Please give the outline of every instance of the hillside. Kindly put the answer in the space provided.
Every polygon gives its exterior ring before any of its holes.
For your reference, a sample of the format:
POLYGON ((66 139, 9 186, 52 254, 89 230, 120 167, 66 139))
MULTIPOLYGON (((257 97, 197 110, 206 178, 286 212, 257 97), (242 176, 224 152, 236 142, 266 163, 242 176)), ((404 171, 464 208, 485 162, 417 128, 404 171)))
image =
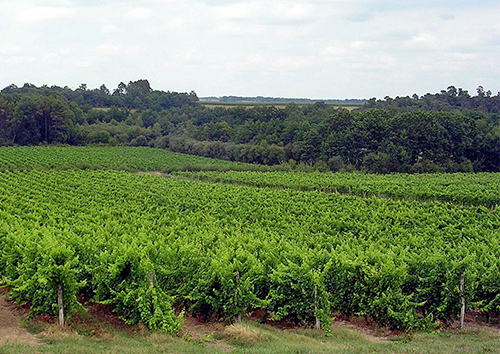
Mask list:
MULTIPOLYGON (((197 346, 238 352, 248 350, 282 352, 302 350, 317 352, 341 352, 353 347, 362 352, 367 350, 427 352, 436 345, 442 346, 440 353, 464 344, 497 350, 489 328, 498 324, 499 304, 499 173, 453 174, 384 175, 248 171, 255 165, 212 160, 143 147, 0 147, 0 277, 10 299, 29 308, 29 330, 38 334, 33 347, 0 344, 0 351, 51 351, 64 345, 72 348, 84 342, 96 352, 117 350, 128 345, 165 350, 174 346, 188 352, 197 346), (455 332, 463 298, 467 300, 467 325, 474 332, 455 332), (445 328, 447 335, 433 340, 418 331, 445 328), (67 335, 54 327, 60 315, 75 334, 67 335), (396 347, 391 341, 408 341, 415 332, 416 346, 396 347), (38 340, 55 342, 55 347, 38 347, 38 340), (467 283, 464 293, 458 290, 462 275, 467 283), (185 339, 167 336, 170 332, 185 339), (448 343, 451 333, 456 343, 448 343)), ((18 331, 15 315, 5 331, 18 331)), ((0 311, 10 311, 3 302, 0 311)))

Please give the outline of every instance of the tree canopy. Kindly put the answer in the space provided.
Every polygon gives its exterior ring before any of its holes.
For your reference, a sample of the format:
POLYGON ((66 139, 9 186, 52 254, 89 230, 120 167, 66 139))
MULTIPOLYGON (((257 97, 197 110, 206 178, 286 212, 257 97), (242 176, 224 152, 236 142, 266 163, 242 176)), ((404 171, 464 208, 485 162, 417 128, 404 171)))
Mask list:
POLYGON ((152 89, 147 79, 121 83, 113 91, 102 85, 97 89, 88 89, 84 83, 76 89, 54 86, 36 86, 28 83, 20 87, 11 84, 0 92, 0 145, 65 144, 102 144, 148 146, 215 158, 272 165, 283 163, 322 170, 361 170, 380 173, 401 172, 415 172, 500 171, 500 94, 494 95, 480 85, 473 96, 463 89, 450 86, 438 93, 420 96, 372 99, 354 111, 321 102, 306 104, 289 103, 284 108, 271 105, 250 107, 241 106, 209 108, 200 103, 195 92, 184 93, 159 91, 152 89))

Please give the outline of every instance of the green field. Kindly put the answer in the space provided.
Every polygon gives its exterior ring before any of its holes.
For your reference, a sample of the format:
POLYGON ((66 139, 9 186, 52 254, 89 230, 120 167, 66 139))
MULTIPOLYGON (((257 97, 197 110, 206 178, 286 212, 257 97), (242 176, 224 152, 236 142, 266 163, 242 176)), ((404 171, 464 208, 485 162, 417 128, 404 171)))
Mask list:
POLYGON ((485 173, 467 174, 463 173, 445 174, 398 174, 384 175, 353 173, 310 173, 298 172, 294 173, 274 172, 263 173, 247 171, 231 171, 223 172, 201 171, 199 172, 181 172, 177 175, 193 179, 217 183, 224 183, 254 186, 264 188, 285 188, 303 191, 319 191, 355 195, 365 197, 372 197, 426 201, 438 201, 459 204, 483 206, 493 208, 500 205, 500 173, 485 173))
POLYGON ((11 147, 0 146, 0 171, 11 170, 54 169, 66 169, 70 168, 85 169, 113 169, 133 171, 161 171, 182 170, 188 168, 208 169, 215 167, 222 169, 265 169, 264 167, 229 161, 211 159, 192 155, 181 154, 164 150, 145 147, 137 147, 117 146, 113 147, 93 146, 33 146, 11 147))
MULTIPOLYGON (((470 309, 494 317, 500 313, 500 210, 498 206, 499 174, 411 175, 378 176, 351 174, 231 172, 164 175, 137 174, 122 170, 147 171, 175 170, 174 165, 222 163, 168 152, 149 148, 0 148, 0 229, 0 276, 16 301, 29 301, 33 314, 57 315, 57 292, 61 285, 68 315, 81 310, 78 298, 110 304, 131 323, 143 323, 152 330, 162 329, 169 333, 182 330, 182 319, 173 312, 174 307, 208 319, 230 322, 239 315, 261 313, 259 321, 311 326, 318 320, 328 334, 333 316, 361 317, 378 326, 402 330, 428 329, 457 319, 461 306, 460 276, 466 277, 465 298, 470 309)), ((308 341, 303 350, 321 351, 308 341)), ((353 347, 358 353, 369 348, 358 343, 353 347)), ((400 347, 391 348, 387 352, 407 352, 400 347)), ((272 351, 255 344, 252 350, 272 351)), ((221 340, 232 343, 229 334, 221 340)), ((486 344, 492 338, 481 334, 486 344)))

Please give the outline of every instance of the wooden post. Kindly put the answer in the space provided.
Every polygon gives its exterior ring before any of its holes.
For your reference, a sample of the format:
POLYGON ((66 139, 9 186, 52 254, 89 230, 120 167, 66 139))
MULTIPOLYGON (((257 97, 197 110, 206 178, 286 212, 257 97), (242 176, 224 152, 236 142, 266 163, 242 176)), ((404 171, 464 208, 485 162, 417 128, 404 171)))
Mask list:
POLYGON ((462 303, 461 314, 460 323, 460 327, 462 330, 464 326, 464 322, 466 307, 465 298, 464 294, 465 290, 465 275, 462 275, 461 277, 460 290, 462 297, 461 299, 462 303))
MULTIPOLYGON (((240 278, 240 274, 238 270, 236 273, 235 271, 236 282, 239 283, 240 278)), ((241 323, 242 319, 242 317, 241 313, 237 315, 237 322, 240 323, 241 323)))
POLYGON ((154 284, 154 272, 153 270, 149 270, 148 273, 148 284, 149 286, 153 286, 154 284))
POLYGON ((64 320, 64 311, 63 296, 62 285, 59 285, 58 292, 58 298, 59 316, 59 323, 62 328, 64 328, 65 325, 64 320))
POLYGON ((314 292, 314 299, 315 313, 315 317, 316 323, 315 325, 316 329, 320 330, 321 328, 321 323, 319 318, 317 314, 318 310, 317 303, 317 285, 315 285, 314 292))

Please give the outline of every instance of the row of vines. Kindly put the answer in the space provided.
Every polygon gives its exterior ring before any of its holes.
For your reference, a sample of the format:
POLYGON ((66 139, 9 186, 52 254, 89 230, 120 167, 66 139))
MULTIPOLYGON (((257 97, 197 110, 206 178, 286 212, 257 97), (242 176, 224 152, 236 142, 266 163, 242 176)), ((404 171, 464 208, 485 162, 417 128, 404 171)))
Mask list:
POLYGON ((179 169, 199 168, 208 169, 215 166, 220 169, 242 169, 259 168, 256 166, 234 162, 210 159, 202 157, 171 152, 166 150, 145 147, 109 146, 28 146, 12 147, 0 146, 0 171, 12 170, 53 169, 75 168, 80 169, 117 169, 131 171, 169 171, 179 169))
POLYGON ((318 319, 326 329, 333 314, 364 315, 381 324, 397 328, 421 328, 431 326, 438 320, 449 321, 460 313, 460 275, 466 275, 466 298, 468 306, 487 313, 500 314, 500 209, 477 206, 467 207, 445 203, 358 197, 329 193, 206 183, 107 170, 71 170, 3 171, 0 175, 0 274, 13 299, 30 302, 33 314, 57 314, 57 291, 62 287, 68 315, 82 309, 76 298, 82 295, 89 299, 113 305, 130 323, 144 322, 149 328, 177 332, 182 324, 182 314, 175 314, 172 308, 184 308, 197 315, 231 321, 235 316, 263 308, 265 319, 313 323, 318 319), (154 274, 154 282, 148 280, 148 274, 154 274))
POLYGON ((269 173, 270 167, 218 160, 176 153, 165 150, 142 147, 117 146, 113 147, 95 146, 25 146, 23 147, 0 147, 0 171, 9 171, 39 169, 109 169, 131 171, 149 171, 172 172, 182 177, 218 183, 227 183, 269 188, 288 188, 303 191, 319 191, 355 195, 365 197, 379 197, 425 201, 437 201, 468 205, 484 206, 490 208, 500 205, 500 173, 486 173, 468 174, 464 173, 444 174, 394 174, 390 175, 351 173, 318 173, 274 171, 269 173))
POLYGON ((377 197, 423 201, 437 201, 458 204, 482 206, 493 208, 500 205, 500 173, 462 173, 446 174, 442 173, 428 174, 394 174, 390 175, 351 173, 312 173, 302 172, 288 173, 279 171, 262 173, 251 171, 226 171, 222 172, 204 171, 194 172, 174 172, 179 176, 209 182, 245 185, 266 188, 286 188, 304 191, 310 191, 314 190, 332 193, 350 194, 365 197, 377 197))

